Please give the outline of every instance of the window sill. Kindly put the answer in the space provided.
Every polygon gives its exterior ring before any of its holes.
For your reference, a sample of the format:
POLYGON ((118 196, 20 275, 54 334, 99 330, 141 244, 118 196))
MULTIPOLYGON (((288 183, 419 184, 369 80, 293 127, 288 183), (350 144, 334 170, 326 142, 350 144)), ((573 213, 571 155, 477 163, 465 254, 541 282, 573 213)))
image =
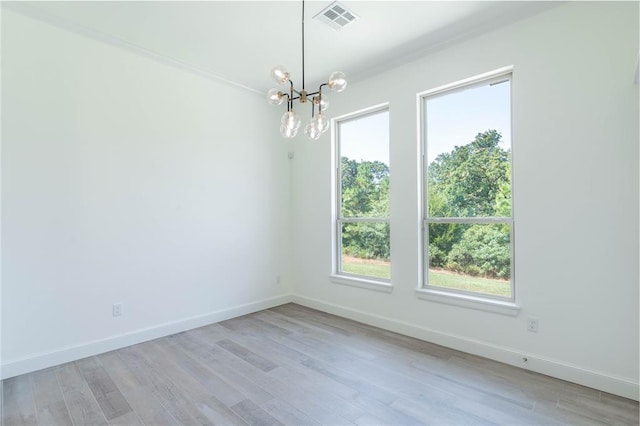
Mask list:
POLYGON ((457 294, 422 288, 415 289, 416 296, 420 299, 457 306, 485 311, 495 313, 511 316, 516 316, 519 314, 521 307, 513 302, 509 302, 482 298, 469 295, 457 294))
POLYGON ((388 283, 383 282, 364 278, 333 274, 329 276, 331 282, 337 284, 350 286, 372 290, 387 293, 391 293, 393 290, 393 286, 390 282, 388 283))

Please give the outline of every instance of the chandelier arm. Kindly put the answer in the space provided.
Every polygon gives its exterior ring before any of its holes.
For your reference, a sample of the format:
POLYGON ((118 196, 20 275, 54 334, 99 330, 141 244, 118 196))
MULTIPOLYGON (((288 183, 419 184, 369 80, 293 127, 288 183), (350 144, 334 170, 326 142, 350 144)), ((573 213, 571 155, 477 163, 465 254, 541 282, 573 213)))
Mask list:
POLYGON ((320 85, 318 91, 318 113, 321 114, 322 112, 322 89, 324 86, 328 86, 328 83, 324 83, 320 85))
POLYGON ((287 98, 286 103, 287 101, 287 111, 291 110, 289 109, 289 105, 291 101, 289 94, 285 93, 282 93, 282 96, 286 96, 287 98))
POLYGON ((289 78, 290 88, 290 93, 288 102, 288 108, 293 109, 293 100, 295 99, 293 95, 295 90, 294 89, 294 84, 289 78))
POLYGON ((307 96, 312 96, 318 94, 321 96, 322 94, 322 89, 324 86, 328 86, 328 84, 326 83, 324 83, 320 85, 318 91, 309 93, 308 92, 307 96))

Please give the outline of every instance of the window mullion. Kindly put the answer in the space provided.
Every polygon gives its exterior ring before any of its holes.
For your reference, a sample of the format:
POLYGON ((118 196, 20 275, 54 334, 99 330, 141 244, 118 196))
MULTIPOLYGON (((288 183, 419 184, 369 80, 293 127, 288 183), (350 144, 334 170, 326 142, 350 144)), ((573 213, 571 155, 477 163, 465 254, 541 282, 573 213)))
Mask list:
POLYGON ((388 217, 344 217, 339 219, 343 223, 389 223, 390 221, 388 217))
POLYGON ((426 223, 476 223, 480 224, 485 223, 506 223, 508 224, 513 222, 513 217, 428 217, 424 219, 426 223))

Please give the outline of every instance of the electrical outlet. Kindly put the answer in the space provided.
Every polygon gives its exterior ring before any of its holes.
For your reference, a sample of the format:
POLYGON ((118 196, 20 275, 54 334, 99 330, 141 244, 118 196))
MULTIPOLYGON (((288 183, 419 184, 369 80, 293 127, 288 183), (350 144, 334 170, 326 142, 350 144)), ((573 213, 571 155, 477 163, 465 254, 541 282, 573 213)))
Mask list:
POLYGON ((537 333, 539 328, 539 322, 537 318, 532 317, 528 317, 527 320, 527 330, 531 332, 537 333))
POLYGON ((112 305, 112 313, 113 317, 117 317, 122 315, 122 303, 117 303, 112 305))

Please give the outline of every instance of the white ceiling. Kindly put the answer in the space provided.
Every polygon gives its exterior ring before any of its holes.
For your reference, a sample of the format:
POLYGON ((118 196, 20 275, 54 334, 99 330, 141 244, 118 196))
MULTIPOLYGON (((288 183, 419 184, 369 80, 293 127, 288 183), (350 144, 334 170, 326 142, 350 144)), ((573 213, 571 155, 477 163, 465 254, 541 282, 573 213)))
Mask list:
MULTIPOLYGON (((301 82, 301 1, 201 1, 71 2, 2 2, 4 7, 39 18, 98 39, 125 47, 178 64, 212 77, 225 79, 254 90, 262 92, 273 86, 268 73, 274 65, 283 64, 288 68, 297 87, 301 82)), ((324 82, 332 71, 340 70, 346 73, 349 80, 359 79, 448 44, 518 20, 555 6, 556 2, 456 1, 340 1, 361 18, 338 32, 312 18, 332 1, 306 1, 305 6, 305 48, 307 89, 314 90, 320 82, 324 82)))

